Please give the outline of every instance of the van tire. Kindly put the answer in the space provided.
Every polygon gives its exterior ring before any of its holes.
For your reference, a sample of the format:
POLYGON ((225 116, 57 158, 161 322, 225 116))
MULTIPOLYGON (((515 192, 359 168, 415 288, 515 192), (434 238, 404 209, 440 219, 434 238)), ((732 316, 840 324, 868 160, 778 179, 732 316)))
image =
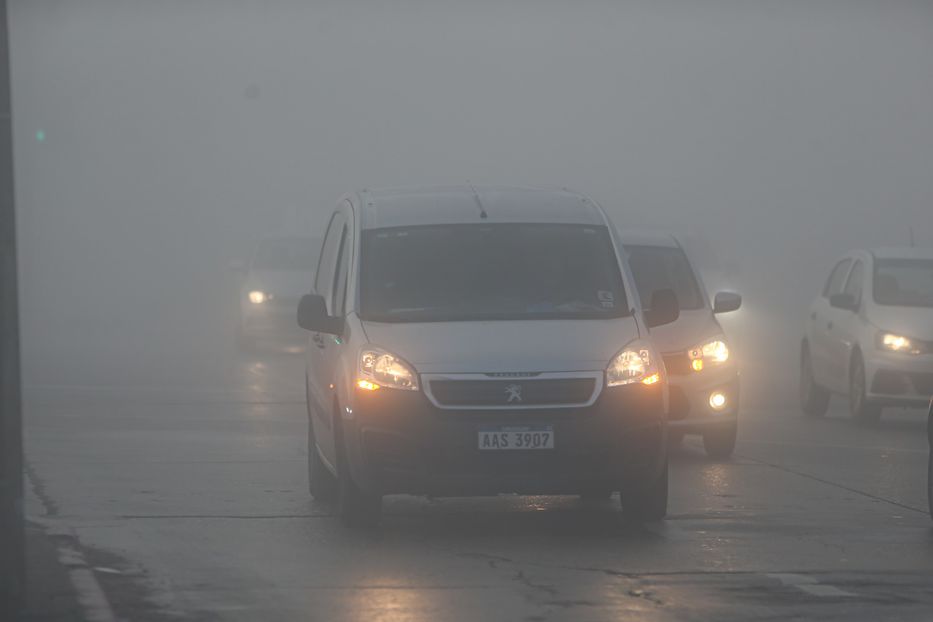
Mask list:
POLYGON ((665 455, 662 471, 652 482, 630 485, 624 489, 621 496, 623 510, 627 518, 633 519, 637 522, 651 522, 663 519, 667 515, 669 475, 668 461, 665 455))
POLYGON ((308 456, 307 460, 308 466, 308 482, 309 492, 314 499, 321 501, 330 502, 335 500, 337 495, 337 480, 324 463, 317 449, 312 419, 309 415, 308 422, 308 456))
POLYGON ((371 528, 377 526, 381 518, 382 499, 380 495, 364 492, 353 479, 346 455, 346 449, 339 416, 335 416, 335 429, 337 433, 337 514, 342 524, 347 527, 354 528, 371 528))

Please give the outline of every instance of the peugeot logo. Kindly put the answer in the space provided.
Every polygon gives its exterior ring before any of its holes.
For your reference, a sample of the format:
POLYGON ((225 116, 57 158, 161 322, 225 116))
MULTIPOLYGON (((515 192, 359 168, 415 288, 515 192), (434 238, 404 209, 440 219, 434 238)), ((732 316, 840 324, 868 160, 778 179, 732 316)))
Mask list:
POLYGON ((505 387, 505 391, 507 395, 507 403, 518 402, 522 402, 522 386, 515 384, 511 384, 505 387))

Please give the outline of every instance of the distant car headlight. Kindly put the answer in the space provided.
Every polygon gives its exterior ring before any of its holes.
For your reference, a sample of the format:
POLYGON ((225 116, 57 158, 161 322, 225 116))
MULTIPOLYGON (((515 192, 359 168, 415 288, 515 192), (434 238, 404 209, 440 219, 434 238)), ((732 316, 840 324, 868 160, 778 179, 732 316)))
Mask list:
POLYGON ((639 341, 634 341, 627 346, 613 358, 606 369, 607 383, 609 387, 640 383, 647 385, 654 384, 662 380, 650 347, 646 343, 639 341))
POLYGON ((417 374, 411 366, 396 356, 383 350, 369 347, 361 352, 359 360, 359 376, 356 383, 358 388, 371 391, 383 388, 389 388, 405 390, 419 390, 417 374))
POLYGON ((258 290, 253 290, 248 293, 248 298, 251 303, 256 304, 263 304, 267 300, 267 296, 265 292, 258 290))
POLYGON ((920 348, 909 338, 896 334, 882 331, 878 333, 877 342, 879 349, 902 353, 917 354, 921 353, 920 348))
POLYGON ((730 352, 728 347, 723 338, 716 338, 693 348, 687 353, 691 361, 691 368, 695 371, 701 371, 708 365, 720 365, 726 363, 730 357, 730 352))

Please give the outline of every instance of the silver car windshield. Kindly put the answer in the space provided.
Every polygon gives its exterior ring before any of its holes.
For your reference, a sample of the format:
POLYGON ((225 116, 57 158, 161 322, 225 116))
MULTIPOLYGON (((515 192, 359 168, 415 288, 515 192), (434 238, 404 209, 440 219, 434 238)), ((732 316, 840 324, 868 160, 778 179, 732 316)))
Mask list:
POLYGON ((617 258, 607 228, 599 226, 509 223, 505 224, 465 224, 378 229, 364 232, 361 253, 361 315, 364 319, 389 322, 536 319, 601 319, 619 317, 630 313, 617 258))
POLYGON ((933 259, 880 259, 875 261, 873 288, 874 299, 877 304, 890 306, 933 307, 933 259))
POLYGON ((639 245, 625 245, 628 254, 629 262, 642 304, 646 305, 650 304, 652 294, 658 290, 669 289, 675 292, 680 309, 693 310, 704 308, 705 304, 691 266, 684 252, 678 247, 639 245))

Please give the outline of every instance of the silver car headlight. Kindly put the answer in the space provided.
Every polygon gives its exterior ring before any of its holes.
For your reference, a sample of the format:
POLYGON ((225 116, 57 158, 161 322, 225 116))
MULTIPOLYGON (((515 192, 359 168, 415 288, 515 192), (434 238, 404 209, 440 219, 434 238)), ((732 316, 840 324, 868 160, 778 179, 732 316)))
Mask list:
POLYGON ((388 388, 414 391, 419 389, 417 373, 411 366, 400 358, 384 350, 376 348, 366 348, 360 353, 359 362, 359 374, 356 384, 358 388, 365 390, 377 390, 381 388, 388 388))
POLYGON ((606 370, 607 386, 611 387, 639 383, 650 385, 660 381, 661 377, 654 353, 648 344, 639 340, 630 343, 611 360, 606 370))
POLYGON ((709 366, 716 366, 724 364, 728 362, 730 358, 730 351, 725 341, 724 337, 717 337, 690 349, 688 355, 691 360, 691 368, 695 371, 700 371, 709 366))

